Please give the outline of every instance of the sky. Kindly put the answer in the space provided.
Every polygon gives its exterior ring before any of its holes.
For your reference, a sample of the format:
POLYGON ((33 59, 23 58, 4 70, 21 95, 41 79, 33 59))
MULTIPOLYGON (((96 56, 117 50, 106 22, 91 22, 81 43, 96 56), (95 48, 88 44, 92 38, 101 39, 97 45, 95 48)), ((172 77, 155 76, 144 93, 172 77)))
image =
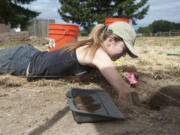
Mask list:
MULTIPOLYGON (((133 26, 136 28, 143 27, 147 26, 156 20, 161 20, 159 19, 167 20, 171 22, 173 22, 180 23, 180 0, 149 0, 147 4, 151 6, 150 7, 147 14, 142 20, 138 20, 136 26, 133 26)), ((33 2, 29 5, 24 5, 24 7, 28 8, 35 11, 41 12, 41 14, 36 18, 41 19, 54 19, 57 24, 62 24, 66 23, 61 18, 58 13, 58 8, 60 8, 61 4, 60 6, 59 0, 35 0, 37 1, 33 2)), ((140 0, 136 0, 138 1, 140 0)))

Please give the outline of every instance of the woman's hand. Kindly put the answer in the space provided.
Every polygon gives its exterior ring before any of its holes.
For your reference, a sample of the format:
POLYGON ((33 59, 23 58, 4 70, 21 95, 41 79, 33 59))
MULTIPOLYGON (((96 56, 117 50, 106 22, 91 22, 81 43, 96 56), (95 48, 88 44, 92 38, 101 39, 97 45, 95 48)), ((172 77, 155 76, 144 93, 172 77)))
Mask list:
POLYGON ((125 103, 126 104, 132 104, 132 100, 128 85, 126 83, 121 77, 119 71, 117 70, 115 65, 107 54, 107 53, 104 52, 103 49, 99 48, 96 52, 95 56, 94 57, 93 62, 92 64, 96 66, 99 70, 101 73, 106 79, 114 88, 118 94, 119 98, 119 100, 125 103))
POLYGON ((122 90, 118 92, 118 97, 119 101, 124 103, 127 104, 131 104, 132 106, 132 97, 130 92, 126 90, 122 90))
POLYGON ((118 94, 118 101, 122 104, 131 106, 132 105, 138 106, 142 106, 141 102, 139 98, 138 93, 134 92, 124 91, 120 91, 118 94))

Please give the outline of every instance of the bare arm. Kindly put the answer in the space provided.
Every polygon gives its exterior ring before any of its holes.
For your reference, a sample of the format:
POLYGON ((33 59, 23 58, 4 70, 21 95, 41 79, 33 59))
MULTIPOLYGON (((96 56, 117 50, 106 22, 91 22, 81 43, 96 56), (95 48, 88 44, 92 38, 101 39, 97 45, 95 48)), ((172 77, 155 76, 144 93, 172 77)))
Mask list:
POLYGON ((123 101, 124 100, 131 102, 130 96, 130 92, 128 87, 124 81, 121 77, 114 64, 108 55, 104 52, 102 51, 104 50, 98 50, 96 53, 96 54, 93 60, 93 64, 99 69, 102 74, 106 79, 115 89, 119 95, 119 99, 120 97, 123 101))

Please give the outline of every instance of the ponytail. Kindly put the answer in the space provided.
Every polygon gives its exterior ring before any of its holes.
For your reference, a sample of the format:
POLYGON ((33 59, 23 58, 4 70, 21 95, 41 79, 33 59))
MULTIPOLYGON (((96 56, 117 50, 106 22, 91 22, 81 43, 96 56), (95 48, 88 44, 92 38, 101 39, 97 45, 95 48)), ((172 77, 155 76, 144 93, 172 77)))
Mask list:
POLYGON ((89 45, 86 49, 87 53, 90 53, 91 58, 93 59, 94 56, 97 50, 101 45, 103 41, 104 37, 104 33, 106 32, 106 26, 103 24, 99 24, 95 26, 90 33, 88 37, 88 39, 74 42, 72 43, 70 43, 63 47, 64 51, 63 49, 63 53, 66 52, 71 52, 82 45, 86 45, 85 44, 89 45))
POLYGON ((95 54, 97 50, 101 45, 103 41, 104 30, 105 26, 104 24, 99 24, 95 26, 92 30, 88 37, 90 38, 88 38, 90 42, 87 44, 89 45, 86 49, 87 53, 90 53, 91 60, 93 60, 95 54))
POLYGON ((92 45, 97 45, 97 46, 101 44, 102 43, 102 39, 104 34, 105 25, 103 24, 99 24, 95 26, 92 30, 89 36, 89 39, 93 40, 92 41, 92 45))

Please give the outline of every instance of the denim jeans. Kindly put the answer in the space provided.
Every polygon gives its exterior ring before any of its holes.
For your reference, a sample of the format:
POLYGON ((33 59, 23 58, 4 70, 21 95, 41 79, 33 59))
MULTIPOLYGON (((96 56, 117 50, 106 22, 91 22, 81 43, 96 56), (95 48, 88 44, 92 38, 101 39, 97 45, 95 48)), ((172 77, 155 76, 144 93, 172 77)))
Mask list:
POLYGON ((39 50, 35 48, 31 45, 17 45, 19 46, 15 46, 8 48, 0 50, 0 74, 9 74, 19 76, 25 76, 27 67, 30 61, 30 60, 35 53, 39 52, 39 50))

